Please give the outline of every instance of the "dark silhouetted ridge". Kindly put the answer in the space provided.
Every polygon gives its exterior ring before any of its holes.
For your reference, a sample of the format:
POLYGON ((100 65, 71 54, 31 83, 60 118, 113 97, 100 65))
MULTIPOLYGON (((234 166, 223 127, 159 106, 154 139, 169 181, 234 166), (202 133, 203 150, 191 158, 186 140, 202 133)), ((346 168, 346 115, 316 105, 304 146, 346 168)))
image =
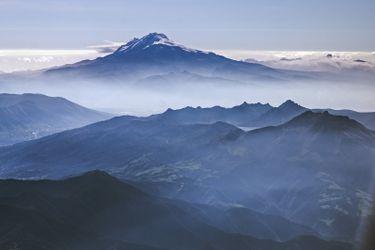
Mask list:
MULTIPOLYGON (((191 249, 204 250, 208 249, 227 250, 231 249, 246 250, 251 246, 259 250, 298 250, 293 245, 293 240, 284 243, 268 240, 260 240, 251 236, 227 233, 203 222, 187 209, 180 208, 180 202, 163 199, 150 196, 144 197, 139 190, 129 194, 129 185, 121 182, 101 171, 92 171, 80 176, 60 181, 49 181, 43 180, 26 182, 21 180, 5 181, 0 181, 0 231, 2 235, 0 241, 0 249, 11 250, 15 245, 18 249, 83 250, 103 250, 114 249, 149 250, 157 248, 183 250, 191 249), (34 195, 37 199, 24 199, 27 192, 34 195)), ((308 250, 322 249, 337 250, 347 250, 351 249, 349 244, 334 242, 328 242, 312 236, 307 245, 302 238, 297 241, 308 250)))
POLYGON ((303 126, 310 127, 317 131, 335 131, 337 132, 350 130, 355 131, 367 133, 371 134, 372 132, 358 122, 346 116, 332 115, 328 111, 320 112, 307 111, 302 114, 294 118, 283 126, 291 127, 292 126, 303 126))
POLYGON ((303 107, 295 102, 291 100, 288 100, 286 101, 279 106, 278 108, 282 110, 294 110, 307 109, 303 107))

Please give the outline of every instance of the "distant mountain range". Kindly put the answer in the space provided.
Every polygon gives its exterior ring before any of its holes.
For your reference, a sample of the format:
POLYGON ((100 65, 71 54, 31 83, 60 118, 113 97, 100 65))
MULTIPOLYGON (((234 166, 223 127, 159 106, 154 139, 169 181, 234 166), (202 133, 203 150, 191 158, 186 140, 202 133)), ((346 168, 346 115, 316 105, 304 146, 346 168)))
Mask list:
MULTIPOLYGON (((203 119, 208 122, 215 119, 202 116, 196 121, 194 115, 186 116, 168 112, 160 115, 141 118, 128 116, 118 117, 81 128, 68 131, 8 147, 0 148, 0 177, 33 178, 59 178, 95 169, 105 170, 119 177, 133 182, 141 188, 162 196, 181 199, 191 202, 231 207, 235 204, 270 214, 281 216, 312 228, 325 236, 349 240, 355 239, 360 220, 368 215, 372 198, 368 190, 372 180, 372 169, 375 156, 375 133, 356 121, 344 116, 335 116, 325 112, 300 111, 303 113, 280 125, 252 130, 247 132, 222 121, 209 124, 190 123, 203 119)), ((233 108, 235 114, 241 110, 251 113, 264 112, 258 117, 268 117, 274 116, 277 123, 295 111, 305 109, 293 102, 289 101, 274 109, 268 105, 256 104, 252 105, 244 104, 233 108)), ((218 108, 207 109, 208 114, 218 108)), ((201 108, 191 110, 200 112, 201 108)))
POLYGON ((14 94, 0 94, 0 145, 7 145, 27 140, 35 139, 47 135, 65 130, 79 127, 102 120, 109 119, 111 115, 86 108, 59 97, 50 97, 38 94, 24 94, 20 95, 14 94))
MULTIPOLYGON (((203 108, 199 107, 195 108, 191 107, 187 107, 175 110, 169 109, 164 113, 152 116, 155 119, 161 120, 165 122, 169 122, 183 124, 193 124, 198 123, 207 124, 221 121, 229 123, 245 129, 250 129, 262 127, 279 125, 286 122, 310 109, 302 106, 290 100, 288 100, 276 108, 269 104, 255 103, 249 103, 245 102, 240 105, 229 108, 225 108, 220 106, 216 106, 208 108, 203 108)), ((330 114, 337 115, 347 116, 361 123, 370 129, 375 130, 375 112, 371 112, 363 113, 350 110, 318 109, 311 109, 315 112, 321 112, 328 111, 330 114)))
POLYGON ((171 81, 175 81, 175 77, 171 73, 189 75, 193 74, 195 78, 189 78, 190 83, 199 83, 202 81, 221 82, 262 80, 277 81, 291 79, 308 78, 308 74, 301 72, 286 70, 277 70, 260 64, 252 63, 248 63, 231 59, 213 53, 188 48, 169 39, 165 34, 159 33, 151 33, 141 38, 136 38, 121 46, 114 52, 108 55, 92 60, 85 60, 74 64, 53 68, 45 71, 44 75, 60 77, 80 77, 93 79, 120 80, 134 83, 143 82, 150 80, 154 83, 165 84, 164 79, 167 78, 171 81))
MULTIPOLYGON (((314 236, 299 236, 288 241, 282 242, 263 240, 248 236, 226 232, 205 223, 201 216, 196 215, 204 210, 180 202, 158 198, 148 195, 137 189, 110 176, 104 172, 94 171, 78 177, 56 181, 41 180, 37 181, 5 180, 0 181, 0 229, 1 233, 0 246, 3 250, 18 249, 63 249, 76 250, 132 249, 136 250, 171 249, 181 250, 194 249, 240 249, 279 250, 348 250, 353 248, 350 244, 322 240, 314 236)), ((260 225, 255 216, 253 226, 260 225)))

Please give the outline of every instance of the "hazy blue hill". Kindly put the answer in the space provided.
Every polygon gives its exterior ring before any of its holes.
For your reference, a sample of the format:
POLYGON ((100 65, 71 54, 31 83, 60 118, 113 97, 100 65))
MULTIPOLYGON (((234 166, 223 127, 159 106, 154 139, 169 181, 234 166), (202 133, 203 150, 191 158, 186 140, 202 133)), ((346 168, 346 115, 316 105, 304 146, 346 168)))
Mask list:
POLYGON ((37 138, 65 130, 83 126, 91 123, 110 118, 111 115, 91 110, 59 97, 50 97, 38 94, 24 94, 20 95, 12 94, 0 94, 0 145, 12 144, 18 142, 37 138))
POLYGON ((344 110, 324 109, 313 109, 313 111, 315 111, 320 112, 327 111, 332 114, 335 115, 347 116, 361 123, 370 129, 375 130, 375 112, 358 112, 351 110, 344 110))
MULTIPOLYGON (((221 122, 210 124, 200 124, 182 125, 166 123, 151 119, 128 117, 117 117, 112 119, 94 124, 85 127, 56 134, 36 140, 15 145, 11 147, 0 149, 1 155, 0 159, 3 176, 36 178, 43 177, 60 177, 71 174, 78 173, 97 168, 111 169, 116 172, 121 173, 120 169, 127 165, 137 164, 146 161, 143 167, 145 172, 151 164, 155 166, 197 158, 206 155, 206 151, 210 151, 219 142, 236 139, 243 131, 234 126, 221 122), (19 167, 7 168, 14 164, 19 167)), ((128 174, 136 173, 142 169, 125 168, 128 174)))
POLYGON ((236 147, 233 151, 239 152, 254 163, 251 173, 243 169, 235 175, 249 182, 258 182, 273 183, 269 186, 260 186, 261 190, 269 195, 268 199, 273 199, 273 205, 281 210, 281 214, 300 223, 305 221, 305 225, 315 225, 315 229, 319 232, 349 238, 353 237, 358 229, 361 218, 368 215, 370 207, 364 205, 371 196, 367 191, 373 180, 372 173, 373 162, 375 158, 375 134, 356 121, 343 116, 332 116, 328 112, 318 113, 307 111, 283 125, 251 131, 239 138, 236 147), (352 204, 361 204, 359 207, 352 204))
POLYGON ((40 180, 36 181, 6 180, 0 181, 0 207, 1 213, 0 229, 3 233, 0 242, 1 248, 9 250, 15 247, 19 249, 132 249, 191 249, 246 249, 253 248, 261 250, 278 250, 319 249, 334 250, 353 249, 349 244, 325 241, 312 236, 303 236, 283 243, 266 240, 260 240, 253 237, 227 233, 206 224, 180 208, 171 201, 153 197, 146 194, 125 183, 119 181, 103 172, 95 171, 74 178, 57 181, 40 180))
POLYGON ((199 166, 204 166, 204 176, 195 181, 183 179, 176 181, 174 185, 156 178, 153 183, 158 185, 159 189, 152 189, 157 193, 202 203, 217 204, 237 204, 264 212, 283 216, 292 220, 312 227, 317 231, 323 234, 344 239, 353 239, 360 228, 359 222, 367 217, 370 213, 373 200, 371 192, 367 190, 371 185, 373 178, 372 170, 375 157, 375 134, 358 122, 345 116, 333 116, 327 112, 315 113, 311 111, 307 111, 282 125, 258 129, 242 134, 236 140, 219 145, 214 157, 212 151, 208 161, 204 159, 197 160, 199 166), (212 168, 212 172, 207 170, 212 168))

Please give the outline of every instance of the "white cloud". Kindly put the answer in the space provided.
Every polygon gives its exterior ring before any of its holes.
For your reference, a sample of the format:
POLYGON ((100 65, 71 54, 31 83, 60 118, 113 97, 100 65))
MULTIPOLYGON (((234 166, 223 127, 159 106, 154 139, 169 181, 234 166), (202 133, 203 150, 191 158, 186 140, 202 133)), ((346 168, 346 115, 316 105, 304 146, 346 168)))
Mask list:
POLYGON ((9 72, 31 70, 36 70, 77 62, 86 59, 92 59, 102 55, 98 51, 93 49, 79 50, 35 50, 21 49, 19 50, 0 50, 0 71, 5 72, 9 72))
POLYGON ((263 64, 271 67, 285 69, 311 71, 338 71, 344 69, 353 69, 370 70, 375 72, 375 56, 374 52, 349 52, 327 51, 255 51, 233 50, 218 50, 217 53, 239 60, 245 60, 249 62, 254 62, 263 64))
POLYGON ((97 51, 99 53, 109 53, 113 52, 118 49, 121 45, 125 44, 125 42, 117 42, 105 40, 105 44, 97 45, 88 46, 89 49, 93 49, 97 51))
POLYGON ((88 46, 87 49, 75 50, 66 50, 62 49, 58 50, 45 49, 47 50, 39 49, 12 49, 0 50, 0 72, 9 72, 31 70, 36 70, 73 63, 87 59, 93 59, 115 51, 120 46, 125 43, 122 42, 104 41, 104 44, 88 46))

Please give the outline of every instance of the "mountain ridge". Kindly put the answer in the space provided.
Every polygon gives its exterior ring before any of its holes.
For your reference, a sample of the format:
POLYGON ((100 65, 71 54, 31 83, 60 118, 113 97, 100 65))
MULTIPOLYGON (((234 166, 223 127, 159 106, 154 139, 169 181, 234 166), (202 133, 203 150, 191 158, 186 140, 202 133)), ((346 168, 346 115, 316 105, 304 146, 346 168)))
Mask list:
POLYGON ((245 101, 241 104, 230 107, 215 106, 209 107, 196 107, 188 106, 177 109, 168 109, 163 113, 150 116, 160 119, 164 119, 176 122, 189 124, 190 123, 210 123, 218 121, 224 121, 235 125, 239 127, 248 127, 252 129, 269 126, 275 126, 280 125, 307 111, 319 113, 327 112, 336 116, 346 116, 359 122, 371 130, 375 130, 375 112, 358 112, 351 110, 317 109, 304 107, 297 103, 291 100, 287 100, 278 106, 272 106, 268 103, 249 103, 245 101))
POLYGON ((111 117, 111 115, 86 108, 61 97, 51 97, 39 94, 26 93, 21 95, 13 94, 0 94, 0 145, 7 145, 19 142, 37 138, 64 130, 79 127, 111 117))
POLYGON ((303 246, 307 242, 312 242, 306 247, 315 247, 320 246, 326 249, 353 249, 350 245, 345 243, 325 241, 313 236, 308 237, 302 236, 282 243, 268 240, 260 240, 253 237, 227 233, 202 222, 186 211, 179 208, 178 202, 147 196, 132 186, 116 179, 101 171, 94 171, 69 179, 54 181, 41 180, 37 181, 7 180, 0 180, 0 207, 2 218, 2 229, 11 232, 3 236, 0 242, 1 249, 12 249, 15 245, 27 249, 98 249, 102 250, 110 248, 123 249, 179 249, 183 250, 192 249, 230 249, 234 246, 238 249, 246 249, 250 246, 257 246, 257 249, 299 249, 294 242, 299 241, 303 246), (30 195, 28 200, 23 199, 26 191, 30 195), (23 227, 18 227, 19 223, 23 223, 23 227), (36 199, 31 196, 39 197, 43 199, 36 199))

